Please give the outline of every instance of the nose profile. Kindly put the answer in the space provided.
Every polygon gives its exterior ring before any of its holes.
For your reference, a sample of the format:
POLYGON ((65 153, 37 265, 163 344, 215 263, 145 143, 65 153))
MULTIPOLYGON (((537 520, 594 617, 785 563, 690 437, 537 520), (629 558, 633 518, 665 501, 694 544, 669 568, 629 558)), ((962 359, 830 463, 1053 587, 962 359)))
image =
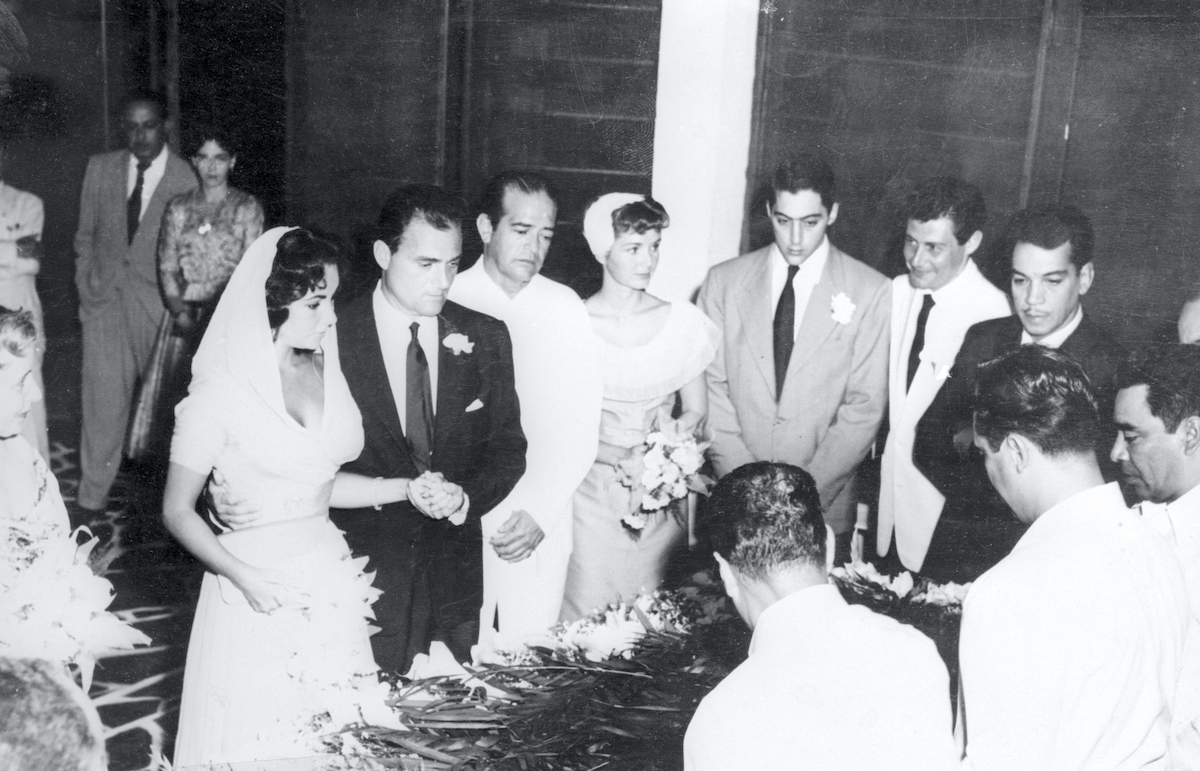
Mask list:
POLYGON ((1118 431, 1113 445, 1109 453, 1110 459, 1114 462, 1118 462, 1127 459, 1126 444, 1123 435, 1118 431))

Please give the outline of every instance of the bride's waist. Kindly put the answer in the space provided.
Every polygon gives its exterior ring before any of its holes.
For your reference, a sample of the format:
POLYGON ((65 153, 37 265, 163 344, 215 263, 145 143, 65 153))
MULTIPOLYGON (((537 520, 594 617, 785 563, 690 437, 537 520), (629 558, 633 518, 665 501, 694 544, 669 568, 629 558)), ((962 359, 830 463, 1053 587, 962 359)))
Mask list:
POLYGON ((219 534, 218 539, 231 554, 248 563, 260 566, 276 565, 304 555, 330 550, 339 554, 346 549, 345 542, 336 526, 329 519, 326 511, 314 515, 271 522, 219 534))

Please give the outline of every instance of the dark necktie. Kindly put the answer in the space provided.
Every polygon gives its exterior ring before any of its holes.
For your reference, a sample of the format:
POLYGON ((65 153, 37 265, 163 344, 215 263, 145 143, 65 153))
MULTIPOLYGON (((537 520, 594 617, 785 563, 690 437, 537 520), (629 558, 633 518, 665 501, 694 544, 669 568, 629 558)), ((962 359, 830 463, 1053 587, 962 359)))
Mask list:
POLYGON ((917 319, 917 325, 909 355, 906 386, 906 392, 912 382, 920 364, 920 354, 924 346, 926 326, 930 312, 935 303, 931 294, 925 294, 922 306, 917 319))
POLYGON ((427 359, 418 339, 419 323, 413 322, 410 327, 411 339, 407 350, 406 371, 406 418, 407 438, 419 471, 423 472, 430 469, 433 434, 433 417, 431 382, 427 359))
POLYGON ((137 165, 137 175, 135 185, 127 203, 127 227, 128 243, 132 244, 139 226, 141 211, 145 171, 149 167, 150 163, 138 160, 137 165))
POLYGON ((773 327, 774 337, 774 352, 777 399, 781 396, 792 351, 794 347, 796 298, 793 283, 799 269, 798 265, 789 265, 786 280, 776 308, 773 327))

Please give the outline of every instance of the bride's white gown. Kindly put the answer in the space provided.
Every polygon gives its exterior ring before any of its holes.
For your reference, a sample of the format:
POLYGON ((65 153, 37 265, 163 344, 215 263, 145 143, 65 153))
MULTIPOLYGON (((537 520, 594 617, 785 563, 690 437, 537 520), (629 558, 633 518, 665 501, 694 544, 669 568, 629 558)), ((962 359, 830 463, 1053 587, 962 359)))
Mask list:
MULTIPOLYGON (((245 562, 282 571, 305 593, 294 604, 269 614, 254 612, 239 589, 225 578, 205 573, 188 649, 174 767, 310 756, 315 752, 313 725, 324 724, 328 731, 359 720, 362 711, 382 706, 369 639, 370 604, 378 594, 362 570, 365 559, 353 560, 344 537, 328 518, 329 495, 338 466, 358 456, 363 442, 361 416, 340 373, 333 330, 326 336, 324 378, 324 415, 320 424, 304 428, 285 411, 274 358, 258 359, 271 340, 254 327, 258 308, 218 308, 197 358, 190 395, 179 405, 170 461, 204 474, 217 468, 234 494, 261 508, 262 517, 251 527, 218 536, 225 548, 245 562), (222 331, 235 330, 221 341, 222 331)), ((233 279, 221 305, 234 302, 241 287, 243 306, 263 295, 264 267, 259 264, 255 281, 233 279)), ((270 240, 269 256, 249 251, 244 261, 265 260, 268 273, 279 229, 262 237, 270 240)))

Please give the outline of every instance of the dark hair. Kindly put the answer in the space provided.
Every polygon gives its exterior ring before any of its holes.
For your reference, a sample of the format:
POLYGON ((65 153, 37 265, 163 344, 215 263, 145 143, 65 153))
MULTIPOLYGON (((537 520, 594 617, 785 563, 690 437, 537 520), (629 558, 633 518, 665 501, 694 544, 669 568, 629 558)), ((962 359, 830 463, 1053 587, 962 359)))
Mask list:
POLYGON ((983 437, 994 453, 1009 434, 1018 434, 1033 442, 1045 455, 1089 454, 1094 456, 1100 433, 1098 409, 1089 379, 1081 366, 1067 355, 1040 345, 1024 345, 1011 352, 981 365, 976 379, 974 420, 976 433, 983 437))
POLYGON ((900 212, 905 221, 927 222, 945 217, 950 218, 954 224, 955 237, 959 244, 964 244, 978 231, 982 230, 987 221, 987 209, 982 195, 976 187, 958 178, 945 176, 926 179, 918 183, 904 198, 900 212))
POLYGON ((662 230, 669 226, 671 220, 664 207, 650 196, 646 196, 643 200, 629 203, 614 210, 612 214, 614 235, 618 236, 624 233, 633 232, 642 234, 649 230, 662 230))
POLYGON ((29 354, 35 345, 38 337, 33 314, 27 310, 13 310, 0 306, 0 349, 8 351, 12 356, 23 357, 29 354))
POLYGON ((778 165, 772 177, 772 187, 774 194, 771 203, 774 206, 780 193, 795 193, 805 190, 811 190, 820 196, 822 204, 827 210, 832 208, 836 200, 836 179, 832 168, 822 158, 810 153, 799 153, 790 157, 778 165))
POLYGON ((325 283, 325 266, 333 266, 339 269, 339 274, 344 273, 341 249, 335 241, 326 236, 304 228, 297 228, 286 233, 279 239, 273 264, 265 285, 268 319, 271 330, 278 330, 288 318, 288 305, 302 298, 325 283))
POLYGON ((1070 243, 1070 262, 1080 269, 1093 260, 1094 233, 1091 223, 1081 210, 1072 205, 1047 205, 1025 209, 1014 214, 1005 231, 1004 242, 1009 250, 1008 255, 1011 259, 1011 250, 1019 243, 1027 243, 1043 249, 1056 249, 1065 244, 1070 243))
POLYGON ((133 90, 126 95, 121 104, 121 112, 122 116, 135 103, 145 103, 155 108, 158 112, 160 120, 166 120, 170 114, 166 100, 162 94, 156 91, 148 90, 133 90))
POLYGON ((410 184, 397 189, 390 194, 382 207, 378 224, 377 239, 386 243, 393 252, 398 249, 404 233, 414 220, 420 219, 439 230, 461 229, 462 222, 466 215, 466 205, 460 197, 452 194, 437 186, 426 184, 410 184))
POLYGON ((1200 416, 1200 345, 1172 343, 1152 346, 1132 352, 1117 371, 1116 386, 1118 390, 1147 385, 1147 401, 1151 415, 1160 419, 1168 432, 1176 431, 1181 422, 1190 416, 1200 416))
POLYGON ((479 207, 480 213, 486 214, 493 227, 497 226, 504 213, 504 197, 509 189, 530 195, 543 193, 557 206, 557 192, 549 179, 540 173, 527 170, 506 170, 492 177, 487 184, 480 201, 479 207))
POLYGON ((82 692, 71 692, 75 685, 53 664, 46 661, 0 657, 0 766, 17 771, 24 769, 52 769, 64 771, 100 771, 105 768, 107 759, 98 716, 82 692))
POLYGON ((188 140, 185 145, 188 157, 196 156, 206 142, 212 141, 232 157, 237 155, 240 148, 237 138, 229 129, 209 124, 197 126, 189 132, 188 140))
POLYGON ((759 581, 796 561, 824 567, 826 532, 815 481, 805 470, 786 464, 761 461, 743 465, 724 477, 714 488, 705 506, 704 531, 716 552, 741 574, 759 581))

